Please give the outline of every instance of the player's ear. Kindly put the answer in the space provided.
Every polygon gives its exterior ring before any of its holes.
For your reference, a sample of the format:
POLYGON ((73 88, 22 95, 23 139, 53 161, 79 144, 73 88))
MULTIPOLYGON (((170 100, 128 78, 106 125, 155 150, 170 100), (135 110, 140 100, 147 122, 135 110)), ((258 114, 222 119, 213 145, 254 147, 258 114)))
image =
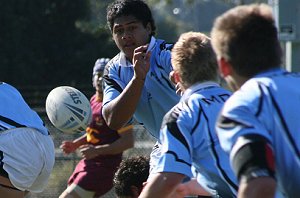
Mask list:
POLYGON ((182 81, 181 80, 179 73, 176 71, 174 71, 173 76, 175 84, 176 84, 182 81))
POLYGON ((152 31, 152 28, 150 22, 148 22, 146 26, 146 29, 149 35, 151 35, 152 31))
POLYGON ((133 198, 137 198, 141 192, 141 190, 139 190, 139 188, 133 185, 130 186, 130 187, 133 197, 133 198))
POLYGON ((223 57, 219 58, 218 61, 219 69, 223 78, 227 76, 232 74, 232 67, 230 63, 223 57))

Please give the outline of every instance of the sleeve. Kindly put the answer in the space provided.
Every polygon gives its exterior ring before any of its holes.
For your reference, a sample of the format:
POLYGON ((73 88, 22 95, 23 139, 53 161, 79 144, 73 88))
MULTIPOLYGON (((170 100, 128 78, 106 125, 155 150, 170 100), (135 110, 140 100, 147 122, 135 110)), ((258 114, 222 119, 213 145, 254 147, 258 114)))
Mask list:
POLYGON ((103 76, 103 106, 120 95, 120 94, 123 90, 125 86, 125 84, 121 81, 118 70, 118 67, 117 67, 111 63, 109 63, 105 69, 103 76))
MULTIPOLYGON (((127 85, 125 81, 122 80, 120 76, 121 74, 121 67, 113 63, 114 59, 106 65, 105 70, 103 76, 103 106, 104 106, 117 97, 118 97, 126 86, 127 85)), ((128 123, 128 124, 132 124, 134 121, 132 117, 128 123)), ((127 73, 124 75, 128 75, 128 70, 127 73)))
POLYGON ((239 137, 247 135, 259 135, 271 142, 271 138, 265 125, 260 121, 268 119, 266 111, 266 107, 264 107, 263 100, 259 97, 253 97, 247 96, 242 93, 235 93, 232 97, 227 100, 221 113, 218 119, 216 126, 217 133, 222 147, 226 152, 230 153, 231 159, 234 154, 240 148, 245 145, 246 142, 243 144, 236 145, 236 142, 239 137))
POLYGON ((162 154, 158 162, 158 165, 155 167, 154 172, 174 172, 183 174, 189 177, 193 176, 191 171, 192 159, 192 137, 191 133, 189 133, 191 125, 184 120, 185 114, 177 104, 164 118, 164 121, 160 133, 160 138, 162 146, 162 154))

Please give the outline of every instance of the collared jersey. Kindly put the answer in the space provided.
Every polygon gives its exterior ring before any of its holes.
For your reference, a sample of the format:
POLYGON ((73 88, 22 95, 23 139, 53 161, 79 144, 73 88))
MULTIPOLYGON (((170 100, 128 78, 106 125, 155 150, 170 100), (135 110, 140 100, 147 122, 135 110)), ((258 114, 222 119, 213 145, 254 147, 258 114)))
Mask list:
POLYGON ((300 183, 300 122, 299 118, 300 108, 300 73, 291 73, 281 69, 275 69, 260 74, 249 80, 236 92, 232 96, 225 104, 221 116, 230 122, 222 124, 221 119, 217 126, 218 135, 223 147, 227 152, 231 152, 231 159, 237 150, 243 146, 243 144, 235 144, 238 137, 249 134, 254 134, 262 136, 267 139, 272 146, 275 157, 275 172, 278 188, 285 197, 300 197, 300 193, 299 189, 300 183))
POLYGON ((21 127, 29 127, 37 129, 41 133, 48 136, 48 131, 43 122, 36 112, 31 109, 25 101, 17 89, 10 85, 4 82, 0 82, 0 131, 21 127))
MULTIPOLYGON (((165 42, 166 41, 155 39, 153 36, 148 49, 151 50, 150 68, 146 78, 140 99, 133 117, 140 123, 142 123, 152 136, 158 139, 159 137, 159 131, 163 117, 179 100, 179 96, 176 94, 175 87, 169 79, 169 74, 173 69, 171 63, 171 56, 170 52, 172 45, 165 42)), ((108 63, 104 72, 104 95, 103 104, 104 106, 109 102, 119 96, 126 86, 132 79, 134 72, 132 64, 126 59, 124 54, 122 52, 117 55, 108 63)))
POLYGON ((232 93, 224 89, 217 84, 212 82, 205 82, 193 86, 186 90, 180 102, 165 115, 161 130, 162 156, 160 157, 158 165, 155 168, 155 172, 174 172, 183 174, 189 177, 196 177, 198 181, 208 192, 217 197, 235 197, 237 189, 237 180, 230 166, 228 155, 221 149, 215 130, 215 124, 217 116, 225 101, 232 93), (196 170, 196 176, 192 172, 192 165, 196 170))

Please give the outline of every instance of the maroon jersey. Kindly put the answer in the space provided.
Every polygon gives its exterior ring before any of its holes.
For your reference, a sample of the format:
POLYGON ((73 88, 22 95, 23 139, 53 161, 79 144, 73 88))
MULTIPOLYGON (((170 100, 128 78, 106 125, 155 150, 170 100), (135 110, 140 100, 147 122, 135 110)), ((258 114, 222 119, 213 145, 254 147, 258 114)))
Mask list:
POLYGON ((119 138, 120 137, 117 131, 113 130, 109 128, 104 120, 101 111, 102 113, 102 102, 98 102, 95 94, 91 99, 90 101, 92 110, 92 121, 86 131, 87 133, 87 141, 95 145, 108 144, 113 142, 119 138))
MULTIPOLYGON (((112 182, 114 173, 121 161, 122 157, 122 153, 114 155, 100 155, 94 158, 89 160, 83 159, 78 163, 73 173, 69 179, 68 184, 74 183, 87 190, 96 192, 96 196, 101 196, 110 190, 113 186, 112 182)), ((87 133, 87 140, 90 144, 97 145, 107 144, 111 143, 115 141, 120 137, 117 131, 110 129, 105 122, 102 116, 102 102, 98 102, 95 95, 90 99, 92 111, 92 121, 86 131, 87 133)))

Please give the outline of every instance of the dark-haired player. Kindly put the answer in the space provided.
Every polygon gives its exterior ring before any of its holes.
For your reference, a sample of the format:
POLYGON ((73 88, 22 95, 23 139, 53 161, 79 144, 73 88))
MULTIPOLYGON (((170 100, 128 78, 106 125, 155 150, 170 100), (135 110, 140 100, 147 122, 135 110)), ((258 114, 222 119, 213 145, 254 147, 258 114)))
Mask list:
MULTIPOLYGON (((104 74, 104 87, 103 114, 104 118, 109 126, 116 130, 131 122, 133 117, 146 128, 148 132, 158 140, 159 138, 159 131, 163 117, 167 111, 171 109, 179 100, 179 96, 176 94, 175 87, 169 79, 169 74, 172 70, 170 51, 173 45, 167 43, 163 40, 157 39, 154 37, 156 29, 151 11, 147 4, 141 0, 115 0, 107 9, 107 21, 111 31, 114 40, 120 51, 107 65, 104 74)), ((151 167, 157 163, 156 161, 160 153, 160 144, 158 143, 154 148, 151 155, 150 163, 151 167)))

